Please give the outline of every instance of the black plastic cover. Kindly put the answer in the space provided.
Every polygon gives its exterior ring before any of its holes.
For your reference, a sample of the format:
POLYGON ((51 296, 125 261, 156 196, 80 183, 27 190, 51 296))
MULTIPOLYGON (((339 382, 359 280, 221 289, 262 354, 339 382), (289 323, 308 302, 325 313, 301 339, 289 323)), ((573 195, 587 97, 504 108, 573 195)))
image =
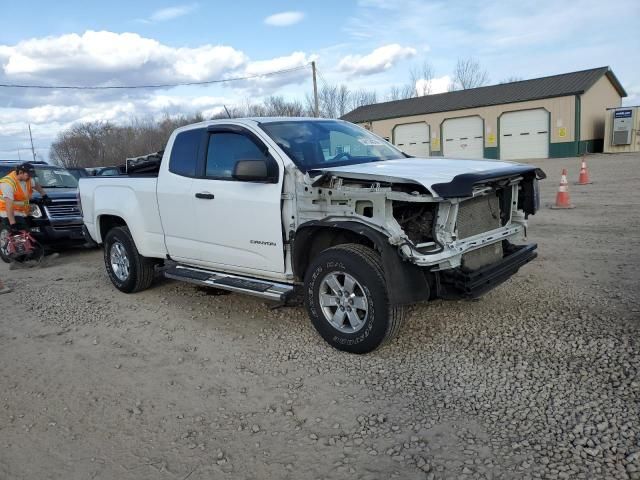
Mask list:
POLYGON ((510 167, 480 172, 466 173, 455 176, 452 181, 445 183, 439 183, 431 185, 433 189, 441 198, 452 198, 467 197, 473 195, 473 187, 478 184, 494 182, 503 179, 507 179, 512 177, 521 176, 529 180, 535 179, 537 174, 535 166, 515 164, 510 167))

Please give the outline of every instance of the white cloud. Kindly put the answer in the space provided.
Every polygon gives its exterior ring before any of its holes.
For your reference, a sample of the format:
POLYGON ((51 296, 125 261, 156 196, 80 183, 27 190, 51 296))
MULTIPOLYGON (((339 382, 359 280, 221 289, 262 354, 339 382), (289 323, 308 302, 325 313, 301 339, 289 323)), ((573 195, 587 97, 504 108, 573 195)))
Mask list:
POLYGON ((429 81, 425 79, 421 79, 417 80, 415 88, 419 92, 425 91, 426 87, 428 86, 429 94, 435 94, 447 92, 450 84, 451 84, 451 78, 448 74, 444 76, 434 78, 429 81))
POLYGON ((640 84, 633 85, 629 85, 625 87, 626 93, 627 91, 628 96, 622 99, 622 105, 627 106, 638 105, 640 102, 640 84))
POLYGON ((368 75, 382 72, 391 68, 399 61, 413 56, 417 53, 415 48, 408 47, 404 47, 398 44, 390 44, 375 49, 370 53, 366 55, 348 55, 342 58, 337 66, 339 70, 355 76, 360 75, 368 75))
POLYGON ((262 76, 237 82, 228 83, 224 85, 233 88, 237 88, 248 89, 252 95, 265 95, 271 93, 281 87, 292 84, 299 84, 306 81, 311 82, 311 68, 304 68, 296 69, 299 67, 309 66, 310 62, 318 57, 314 55, 308 55, 303 52, 298 51, 286 56, 277 57, 270 60, 252 61, 247 64, 241 76, 249 76, 260 75, 271 72, 286 70, 297 69, 289 72, 274 75, 262 76))
POLYGON ((5 134, 12 129, 12 122, 24 126, 29 123, 36 127, 56 123, 68 124, 80 121, 113 121, 130 120, 136 118, 156 117, 163 114, 194 113, 202 110, 221 106, 230 102, 229 98, 208 96, 187 97, 174 95, 151 94, 145 97, 125 99, 114 99, 109 101, 97 102, 81 105, 60 105, 44 104, 36 107, 25 109, 0 109, 0 134, 5 134))
POLYGON ((268 16, 264 19, 264 23, 268 25, 273 26, 281 27, 293 25, 302 21, 305 16, 303 12, 297 11, 287 11, 268 16))
MULTIPOLYGON (((196 47, 172 47, 134 33, 123 33, 86 31, 83 35, 71 34, 26 40, 14 45, 0 45, 0 81, 6 83, 95 86, 156 85, 206 81, 266 74, 275 71, 304 67, 317 57, 298 51, 287 55, 264 60, 250 60, 244 52, 227 45, 204 45, 196 47)), ((155 89, 121 90, 19 90, 0 89, 0 105, 26 108, 42 105, 65 105, 104 101, 116 98, 137 98, 146 95, 155 89)), ((245 94, 266 94, 283 85, 296 84, 310 78, 310 68, 222 84, 239 91, 245 89, 245 94)))
POLYGON ((286 56, 278 57, 267 60, 250 62, 245 69, 246 75, 255 75, 298 67, 309 63, 312 60, 303 52, 298 51, 286 56))
POLYGON ((360 0, 356 3, 361 7, 368 8, 377 8, 381 9, 392 10, 398 8, 398 4, 397 0, 360 0))
POLYGON ((179 17, 187 15, 197 9, 198 5, 196 4, 191 4, 187 5, 179 5, 160 9, 155 11, 147 18, 138 20, 143 23, 152 23, 168 21, 179 17))
POLYGON ((229 46, 209 44, 194 48, 175 48, 162 44, 156 40, 143 37, 135 33, 117 33, 106 31, 88 31, 81 35, 73 34, 27 40, 14 45, 0 47, 0 78, 51 84, 70 83, 84 85, 152 84, 206 80, 240 68, 249 60, 244 53, 229 46))

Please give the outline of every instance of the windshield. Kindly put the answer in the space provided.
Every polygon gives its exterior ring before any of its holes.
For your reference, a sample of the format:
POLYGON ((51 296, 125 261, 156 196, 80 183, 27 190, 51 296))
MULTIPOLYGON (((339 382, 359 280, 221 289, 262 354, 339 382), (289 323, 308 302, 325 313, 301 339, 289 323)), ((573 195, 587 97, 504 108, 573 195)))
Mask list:
POLYGON ((362 128, 346 122, 333 120, 311 120, 307 121, 285 121, 260 124, 261 128, 275 141, 303 172, 317 168, 321 168, 406 158, 403 153, 385 141, 362 128))
POLYGON ((40 168, 36 167, 36 182, 45 188, 78 188, 78 180, 66 170, 62 168, 59 169, 55 168, 40 168))

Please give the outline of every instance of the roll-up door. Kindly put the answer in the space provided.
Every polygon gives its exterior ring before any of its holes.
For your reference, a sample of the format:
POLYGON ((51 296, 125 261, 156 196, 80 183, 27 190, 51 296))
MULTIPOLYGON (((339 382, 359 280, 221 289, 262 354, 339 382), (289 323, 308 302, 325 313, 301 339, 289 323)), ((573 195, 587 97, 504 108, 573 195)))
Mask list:
POLYGON ((394 144, 407 154, 418 157, 426 157, 430 155, 429 143, 430 141, 430 126, 423 122, 415 123, 397 125, 394 130, 394 144))
POLYGON ((443 153, 445 157, 458 158, 484 158, 484 152, 483 122, 481 117, 477 116, 446 119, 442 124, 443 153))
POLYGON ((534 109, 504 113, 500 118, 499 126, 500 130, 500 158, 507 160, 549 158, 549 113, 544 109, 534 109))

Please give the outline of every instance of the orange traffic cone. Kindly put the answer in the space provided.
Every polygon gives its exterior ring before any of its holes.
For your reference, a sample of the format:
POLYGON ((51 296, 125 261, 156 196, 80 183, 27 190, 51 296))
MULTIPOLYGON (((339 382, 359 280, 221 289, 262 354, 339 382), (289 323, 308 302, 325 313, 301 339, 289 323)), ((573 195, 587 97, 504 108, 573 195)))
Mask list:
POLYGON ((589 175, 586 164, 585 158, 583 155, 579 176, 578 185, 584 185, 591 184, 590 178, 589 175))
POLYGON ((570 202, 568 187, 567 176, 567 170, 563 169, 562 171, 560 183, 556 198, 556 204, 550 207, 553 209, 567 209, 576 208, 570 202))

